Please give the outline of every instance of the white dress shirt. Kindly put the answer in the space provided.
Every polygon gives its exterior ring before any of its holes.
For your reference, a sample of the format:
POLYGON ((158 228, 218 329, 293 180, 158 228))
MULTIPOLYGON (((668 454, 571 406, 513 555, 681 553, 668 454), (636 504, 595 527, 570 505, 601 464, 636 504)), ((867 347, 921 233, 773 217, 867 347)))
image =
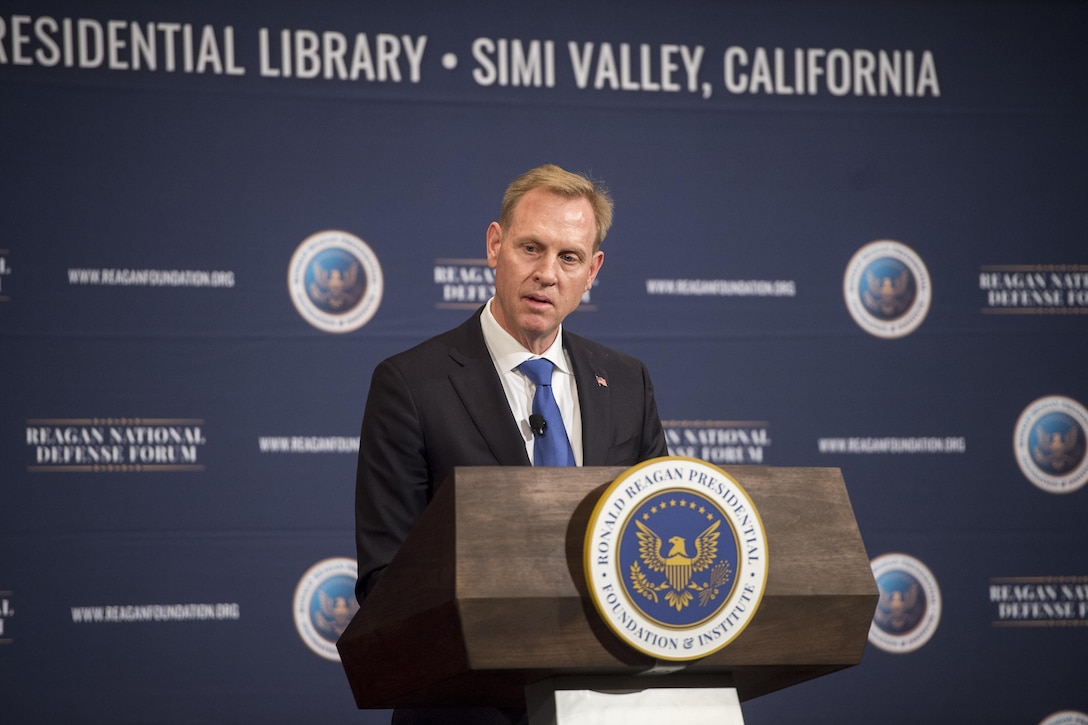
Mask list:
POLYGON ((540 357, 548 359, 554 366, 552 381, 553 394, 560 410, 574 456, 575 464, 581 466, 583 458, 582 451, 581 419, 575 380, 570 362, 562 344, 562 326, 558 332, 555 341, 542 355, 534 355, 498 324, 491 310, 492 298, 487 304, 481 316, 482 330, 486 345, 501 380, 513 417, 522 432, 530 462, 534 460, 534 436, 528 423, 536 386, 516 368, 524 361, 540 357))

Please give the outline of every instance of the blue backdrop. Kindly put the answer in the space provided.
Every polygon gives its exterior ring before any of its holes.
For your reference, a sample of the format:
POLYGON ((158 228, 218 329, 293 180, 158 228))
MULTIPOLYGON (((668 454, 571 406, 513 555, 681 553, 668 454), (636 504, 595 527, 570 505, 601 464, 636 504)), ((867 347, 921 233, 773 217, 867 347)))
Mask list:
POLYGON ((0 13, 0 712, 3 722, 386 722, 387 712, 357 712, 331 645, 352 609, 354 451, 371 370, 383 358, 460 322, 491 293, 483 240, 508 181, 545 161, 604 179, 618 204, 601 276, 568 327, 642 358, 651 369, 672 452, 722 464, 841 467, 883 596, 861 666, 746 703, 746 722, 1088 722, 1082 659, 1088 645, 1088 455, 1088 247, 1085 237, 1088 6, 1074 2, 642 2, 514 6, 508 3, 356 2, 169 3, 40 1, 7 3, 0 13))

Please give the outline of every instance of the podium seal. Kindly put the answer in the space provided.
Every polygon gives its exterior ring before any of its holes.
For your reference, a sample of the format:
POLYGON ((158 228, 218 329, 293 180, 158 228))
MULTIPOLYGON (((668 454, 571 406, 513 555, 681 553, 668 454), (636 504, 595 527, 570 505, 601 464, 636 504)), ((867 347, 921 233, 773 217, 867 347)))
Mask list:
POLYGON ((768 549, 764 527, 754 504, 738 482, 720 468, 700 460, 683 457, 661 457, 630 467, 609 485, 591 515, 585 538, 584 561, 588 586, 595 608, 610 629, 629 646, 658 660, 685 661, 699 659, 720 650, 740 635, 756 612, 765 591, 768 571, 768 549))

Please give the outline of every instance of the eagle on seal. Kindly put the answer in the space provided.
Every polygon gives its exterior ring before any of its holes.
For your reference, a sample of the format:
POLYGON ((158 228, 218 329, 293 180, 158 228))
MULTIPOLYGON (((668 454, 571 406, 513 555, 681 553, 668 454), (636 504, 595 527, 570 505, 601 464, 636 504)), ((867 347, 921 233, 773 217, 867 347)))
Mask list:
POLYGON ((640 557, 649 569, 656 572, 664 571, 670 591, 666 592, 666 600, 679 611, 691 601, 692 595, 688 588, 693 574, 708 569, 714 562, 717 557, 720 519, 709 526, 694 539, 695 556, 688 555, 686 538, 679 536, 673 536, 667 540, 671 547, 666 555, 661 555, 664 543, 660 536, 640 521, 636 520, 640 557))

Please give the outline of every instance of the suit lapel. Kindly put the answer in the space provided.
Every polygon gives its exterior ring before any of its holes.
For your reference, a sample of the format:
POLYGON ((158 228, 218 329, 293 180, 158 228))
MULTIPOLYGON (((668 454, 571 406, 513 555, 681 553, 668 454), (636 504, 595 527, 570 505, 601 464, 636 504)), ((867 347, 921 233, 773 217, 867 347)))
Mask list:
POLYGON ((497 373, 483 338, 478 312, 458 329, 460 333, 449 349, 450 357, 460 366, 449 374, 449 379, 461 402, 487 444, 499 465, 519 466, 530 465, 524 441, 510 414, 510 408, 497 373))
POLYGON ((610 390, 607 386, 607 371, 599 366, 592 355, 576 336, 564 332, 564 344, 569 353, 578 390, 578 395, 582 422, 583 466, 593 466, 604 465, 606 455, 611 443, 609 436, 612 429, 611 421, 612 411, 610 390))

